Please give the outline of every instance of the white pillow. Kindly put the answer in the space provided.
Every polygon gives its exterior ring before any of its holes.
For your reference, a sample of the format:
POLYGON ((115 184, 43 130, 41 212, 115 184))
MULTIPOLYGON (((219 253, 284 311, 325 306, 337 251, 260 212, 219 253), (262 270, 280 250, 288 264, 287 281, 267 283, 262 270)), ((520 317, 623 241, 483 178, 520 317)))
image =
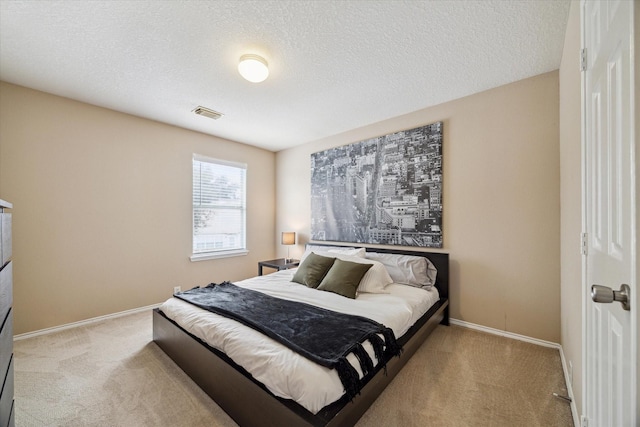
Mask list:
MULTIPOLYGON (((337 251, 330 256, 335 257, 335 253, 340 253, 348 255, 352 254, 349 252, 357 251, 361 251, 362 255, 361 257, 364 258, 364 253, 367 251, 363 248, 348 247, 336 246, 324 246, 307 244, 305 251, 301 257, 300 262, 301 264, 304 260, 311 252, 315 252, 317 254, 324 255, 320 252, 328 253, 331 251, 337 251)), ((361 256, 359 255, 354 252, 355 256, 361 256)), ((329 256, 325 254, 324 256, 329 256)))
POLYGON ((348 255, 326 252, 318 254, 325 256, 329 255, 342 260, 347 261, 364 264, 372 264, 372 266, 365 274, 358 285, 357 292, 368 293, 390 293, 383 288, 394 282, 393 281, 384 265, 380 262, 356 256, 352 256, 348 255))
POLYGON ((338 249, 330 249, 327 251, 328 253, 339 254, 358 257, 359 258, 365 258, 366 250, 365 248, 359 248, 347 249, 342 248, 338 249))
POLYGON ((426 257, 408 255, 371 252, 366 252, 366 258, 381 262, 386 268, 394 283, 402 284, 429 289, 435 284, 437 273, 435 266, 426 257))

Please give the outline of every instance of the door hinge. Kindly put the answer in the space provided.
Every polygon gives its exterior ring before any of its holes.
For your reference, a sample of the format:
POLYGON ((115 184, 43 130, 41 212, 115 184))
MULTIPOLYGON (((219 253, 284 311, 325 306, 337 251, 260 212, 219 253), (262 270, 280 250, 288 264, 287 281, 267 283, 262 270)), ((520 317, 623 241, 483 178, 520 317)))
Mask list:
POLYGON ((584 255, 588 255, 588 233, 584 232, 582 233, 581 234, 581 254, 584 255))
POLYGON ((580 70, 582 71, 586 71, 587 69, 587 50, 586 48, 582 48, 580 52, 580 70))
POLYGON ((588 427, 589 425, 588 419, 587 416, 583 415, 581 417, 581 427, 588 427))

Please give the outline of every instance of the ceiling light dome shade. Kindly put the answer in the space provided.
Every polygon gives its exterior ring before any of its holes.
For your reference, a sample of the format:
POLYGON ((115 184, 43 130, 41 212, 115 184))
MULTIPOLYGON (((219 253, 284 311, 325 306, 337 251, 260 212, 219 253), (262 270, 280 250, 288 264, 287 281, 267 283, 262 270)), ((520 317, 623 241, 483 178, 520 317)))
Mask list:
POLYGON ((238 70, 242 77, 251 82, 256 83, 262 82, 268 77, 269 73, 268 65, 266 60, 260 56, 253 54, 246 54, 241 57, 238 66, 238 70))

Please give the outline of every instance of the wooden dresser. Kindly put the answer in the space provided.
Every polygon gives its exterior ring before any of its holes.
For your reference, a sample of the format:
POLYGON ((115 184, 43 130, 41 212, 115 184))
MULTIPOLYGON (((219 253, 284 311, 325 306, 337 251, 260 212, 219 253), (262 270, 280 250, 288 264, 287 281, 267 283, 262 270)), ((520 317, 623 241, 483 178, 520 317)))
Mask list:
POLYGON ((14 398, 14 371, 13 348, 13 316, 12 305, 13 301, 12 280, 12 233, 11 229, 12 215, 8 210, 13 207, 10 203, 0 200, 0 302, 0 382, 2 386, 0 394, 0 427, 14 427, 15 423, 14 398))

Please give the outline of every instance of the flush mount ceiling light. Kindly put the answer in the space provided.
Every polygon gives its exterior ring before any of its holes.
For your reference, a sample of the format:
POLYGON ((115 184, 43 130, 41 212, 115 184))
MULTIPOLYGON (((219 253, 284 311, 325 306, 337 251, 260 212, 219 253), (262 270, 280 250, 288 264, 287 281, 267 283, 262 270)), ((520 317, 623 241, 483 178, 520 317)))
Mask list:
POLYGON ((242 77, 251 82, 256 83, 264 81, 269 76, 269 71, 267 61, 259 55, 251 54, 245 54, 240 57, 240 61, 238 65, 238 70, 242 77))

